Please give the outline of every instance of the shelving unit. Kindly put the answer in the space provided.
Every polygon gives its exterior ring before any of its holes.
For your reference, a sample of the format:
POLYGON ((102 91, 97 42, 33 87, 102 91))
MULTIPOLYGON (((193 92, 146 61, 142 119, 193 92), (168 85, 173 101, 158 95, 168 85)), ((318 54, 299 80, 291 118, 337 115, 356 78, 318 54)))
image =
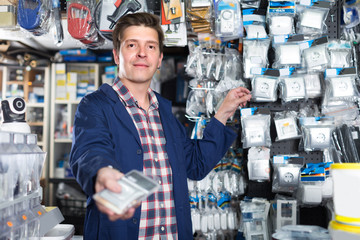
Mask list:
MULTIPOLYGON (((57 199, 54 199, 56 189, 55 185, 61 182, 71 183, 76 183, 75 179, 65 178, 65 176, 59 176, 59 172, 56 172, 56 168, 61 160, 66 166, 66 159, 71 150, 72 140, 72 131, 74 118, 77 107, 82 97, 81 92, 79 96, 79 88, 85 89, 84 84, 88 86, 86 94, 97 89, 100 86, 101 82, 100 78, 103 71, 103 65, 96 63, 68 63, 64 64, 52 64, 51 71, 51 78, 53 83, 51 87, 51 100, 50 139, 49 170, 49 204, 55 204, 57 199), (76 92, 69 93, 68 91, 74 91, 74 88, 76 92)), ((63 173, 60 170, 60 175, 63 173)))
MULTIPOLYGON (((1 74, 1 99, 12 97, 21 97, 27 102, 26 120, 31 129, 31 132, 37 135, 38 144, 44 152, 49 152, 49 132, 50 126, 49 115, 50 97, 49 99, 50 89, 50 82, 49 77, 50 71, 50 67, 37 67, 28 69, 22 66, 0 66, 1 74)), ((47 173, 43 170, 43 178, 47 173)), ((47 169, 46 165, 47 161, 46 160, 44 169, 47 169)))

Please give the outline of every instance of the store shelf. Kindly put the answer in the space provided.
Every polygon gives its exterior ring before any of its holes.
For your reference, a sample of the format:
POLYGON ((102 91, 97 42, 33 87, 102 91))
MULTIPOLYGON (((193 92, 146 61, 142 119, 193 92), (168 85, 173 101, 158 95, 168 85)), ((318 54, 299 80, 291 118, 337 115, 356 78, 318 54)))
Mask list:
POLYGON ((52 64, 51 69, 51 78, 53 83, 51 87, 51 109, 50 132, 49 172, 49 182, 53 184, 50 185, 49 200, 50 204, 55 204, 55 198, 56 184, 60 182, 76 183, 75 179, 61 178, 55 178, 55 171, 58 161, 66 161, 71 150, 72 140, 70 136, 72 136, 72 129, 76 110, 81 98, 79 100, 79 95, 83 89, 85 81, 86 93, 96 90, 100 84, 100 78, 103 68, 107 64, 93 63, 64 63, 62 64, 52 64))
POLYGON ((29 102, 28 104, 27 102, 27 107, 40 108, 42 108, 46 106, 46 104, 44 103, 35 103, 29 102))
POLYGON ((72 143, 72 139, 70 138, 58 138, 60 139, 56 139, 55 138, 54 143, 72 143))
POLYGON ((80 100, 75 100, 71 101, 67 100, 55 100, 55 104, 79 104, 80 100))
POLYGON ((33 126, 43 126, 44 124, 44 122, 28 122, 28 124, 30 127, 33 126))
MULTIPOLYGON (((0 66, 2 82, 1 96, 4 98, 11 97, 23 97, 26 103, 26 120, 30 127, 32 133, 36 134, 38 138, 38 145, 41 146, 44 152, 49 152, 49 139, 50 119, 49 115, 50 103, 50 67, 35 67, 28 70, 23 66, 0 66), (18 77, 23 80, 13 80, 18 77)), ((43 170, 43 177, 45 177, 47 171, 43 170)), ((48 168, 46 165, 48 161, 46 159, 44 169, 48 168)))
POLYGON ((51 183, 55 183, 57 184, 62 182, 64 183, 68 183, 72 184, 73 183, 77 183, 75 178, 49 178, 49 182, 51 183))
POLYGON ((25 85, 24 81, 12 80, 8 81, 5 83, 8 85, 16 84, 21 85, 25 85))

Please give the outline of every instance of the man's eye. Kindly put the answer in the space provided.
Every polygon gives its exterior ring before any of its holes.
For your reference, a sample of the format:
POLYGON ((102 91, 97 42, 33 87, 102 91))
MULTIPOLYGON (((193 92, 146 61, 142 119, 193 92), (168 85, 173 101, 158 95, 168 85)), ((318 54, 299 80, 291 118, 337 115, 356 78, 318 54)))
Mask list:
POLYGON ((131 43, 127 45, 129 46, 128 47, 132 48, 136 47, 136 45, 132 43, 131 43))
POLYGON ((156 47, 152 45, 149 45, 149 49, 153 49, 152 50, 156 49, 156 47))

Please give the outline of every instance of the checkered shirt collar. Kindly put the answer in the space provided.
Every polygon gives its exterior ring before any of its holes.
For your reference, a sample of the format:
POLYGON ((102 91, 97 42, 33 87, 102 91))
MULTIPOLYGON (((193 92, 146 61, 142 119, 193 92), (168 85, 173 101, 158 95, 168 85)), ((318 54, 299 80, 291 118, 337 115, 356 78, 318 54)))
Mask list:
MULTIPOLYGON (((118 94, 125 106, 135 106, 139 107, 138 102, 133 96, 126 86, 123 84, 119 77, 117 77, 114 82, 113 88, 118 94)), ((150 109, 158 109, 159 105, 157 98, 154 92, 150 87, 147 91, 149 95, 150 107, 150 109)))

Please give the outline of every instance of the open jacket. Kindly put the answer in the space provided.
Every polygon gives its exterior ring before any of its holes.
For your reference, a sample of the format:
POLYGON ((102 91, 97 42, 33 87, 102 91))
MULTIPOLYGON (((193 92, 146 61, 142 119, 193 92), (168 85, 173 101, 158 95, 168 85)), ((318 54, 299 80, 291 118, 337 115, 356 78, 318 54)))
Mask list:
MULTIPOLYGON (((106 215, 99 212, 92 198, 97 171, 101 168, 111 165, 122 173, 126 173, 133 169, 143 171, 143 152, 138 133, 131 117, 120 100, 117 94, 110 85, 104 84, 96 91, 84 97, 79 105, 75 115, 73 144, 70 156, 70 164, 74 175, 88 197, 84 231, 84 240, 97 239, 103 240, 108 239, 138 239, 141 207, 137 208, 133 218, 126 220, 110 221, 106 215)), ((223 156, 236 137, 236 133, 231 129, 225 126, 214 118, 207 124, 202 140, 192 140, 186 136, 185 130, 181 123, 173 116, 171 109, 171 102, 156 94, 159 104, 160 116, 166 140, 166 148, 173 175, 173 189, 179 240, 192 240, 192 228, 188 193, 187 178, 194 180, 199 180, 205 177, 223 156)))

